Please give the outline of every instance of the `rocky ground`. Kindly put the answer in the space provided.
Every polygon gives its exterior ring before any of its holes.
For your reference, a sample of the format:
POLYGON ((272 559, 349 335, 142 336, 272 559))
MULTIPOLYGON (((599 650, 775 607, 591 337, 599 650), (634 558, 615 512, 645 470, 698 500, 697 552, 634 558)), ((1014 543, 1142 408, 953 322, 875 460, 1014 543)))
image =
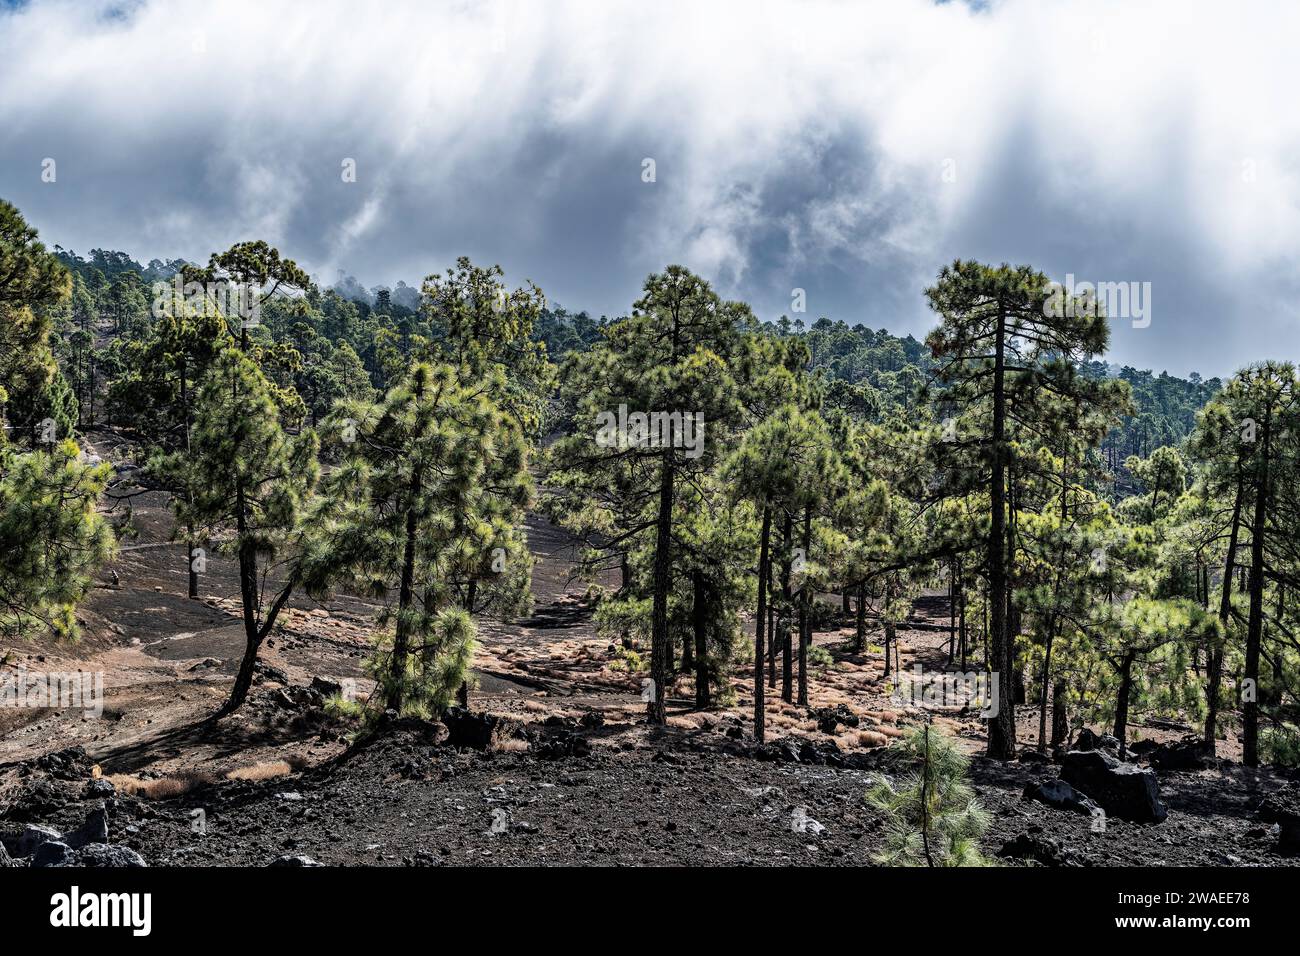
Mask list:
MULTIPOLYGON (((582 584, 569 580, 573 543, 539 518, 529 522, 537 610, 524 621, 483 623, 472 712, 435 724, 398 721, 359 741, 354 724, 325 712, 324 700, 347 680, 368 691, 362 668, 374 607, 343 594, 324 603, 298 600, 267 645, 248 706, 208 734, 198 724, 226 695, 243 646, 230 563, 212 557, 197 601, 185 598, 185 555, 167 540, 171 521, 162 495, 134 499, 130 537, 81 612, 84 638, 75 647, 32 643, 0 649, 0 680, 26 671, 82 670, 104 674, 104 710, 97 718, 66 710, 0 707, 0 860, 27 865, 239 865, 780 864, 863 865, 881 848, 882 822, 863 797, 875 780, 903 774, 888 746, 928 713, 893 696, 876 634, 863 655, 850 652, 851 628, 828 606, 815 641, 830 657, 813 670, 810 707, 771 703, 768 745, 754 745, 743 680, 728 705, 703 713, 691 710, 689 680, 673 690, 668 728, 653 732, 642 723, 639 674, 628 670, 624 653, 594 632, 582 584)), ((1246 771, 1230 759, 1201 764, 1182 759, 1177 724, 1135 727, 1136 752, 1126 764, 1102 755, 1115 744, 1097 739, 1089 770, 1027 756, 1006 766, 977 757, 984 740, 977 715, 952 707, 933 719, 973 754, 971 780, 992 821, 982 848, 1012 865, 1289 865, 1300 819, 1296 787, 1282 774, 1246 771), (1092 797, 1107 807, 1103 826, 1089 808, 1092 797), (1161 822, 1142 821, 1159 799, 1161 822)), ((946 603, 925 597, 900 633, 902 666, 941 669, 946 662, 946 603)), ((130 488, 131 467, 115 435, 92 436, 97 451, 120 466, 118 488, 130 488)), ((1027 707, 1018 716, 1020 737, 1033 743, 1037 716, 1027 707)), ((1240 753, 1233 739, 1219 743, 1223 757, 1240 753)))
MULTIPOLYGON (((800 762, 780 744, 766 754, 716 731, 624 737, 622 729, 555 721, 518 730, 531 749, 452 747, 442 726, 402 722, 331 761, 264 779, 189 778, 182 793, 131 791, 96 777, 93 759, 76 750, 5 768, 0 833, 10 856, 42 864, 146 861, 155 865, 413 865, 618 864, 864 865, 881 846, 881 820, 862 798, 876 779, 901 773, 883 749, 832 765, 823 762, 829 749, 806 748, 800 762)), ((1159 783, 1169 817, 1160 823, 1136 823, 1110 817, 1098 832, 1089 816, 1023 798, 1026 785, 1057 778, 1051 765, 973 762, 977 793, 993 819, 983 847, 1009 864, 1061 866, 1284 865, 1295 859, 1279 853, 1279 826, 1259 807, 1264 794, 1295 793, 1267 775, 1252 779, 1232 770, 1164 774, 1159 783)))

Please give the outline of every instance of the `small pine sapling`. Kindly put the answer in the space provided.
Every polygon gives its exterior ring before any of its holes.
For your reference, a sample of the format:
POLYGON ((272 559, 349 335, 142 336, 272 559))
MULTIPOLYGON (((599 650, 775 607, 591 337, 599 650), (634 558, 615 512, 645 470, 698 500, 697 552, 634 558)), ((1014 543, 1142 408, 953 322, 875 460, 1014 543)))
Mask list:
POLYGON ((912 768, 897 789, 887 779, 876 785, 867 795, 868 802, 884 814, 886 839, 885 847, 874 859, 882 865, 946 867, 991 865, 979 852, 978 841, 988 825, 988 815, 976 800, 966 780, 968 760, 950 739, 926 724, 912 733, 898 748, 902 757, 912 768))

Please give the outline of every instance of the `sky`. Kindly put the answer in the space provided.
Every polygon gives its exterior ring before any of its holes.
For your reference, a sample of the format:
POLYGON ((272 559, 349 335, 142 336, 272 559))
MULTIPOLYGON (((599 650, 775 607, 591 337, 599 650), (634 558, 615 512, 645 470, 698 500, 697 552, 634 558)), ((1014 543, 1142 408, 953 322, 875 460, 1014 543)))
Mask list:
POLYGON ((504 266, 508 282, 536 281, 552 302, 598 314, 626 314, 646 276, 672 262, 688 266, 765 319, 828 317, 921 337, 935 323, 922 291, 953 258, 1032 264, 1058 281, 1125 283, 1145 309, 1112 319, 1111 361, 1180 374, 1224 375, 1253 360, 1300 358, 1296 248, 1300 235, 1300 56, 1300 4, 1069 0, 806 2, 503 0, 499 2, 118 2, 34 0, 0 4, 0 197, 15 203, 49 245, 198 261, 243 239, 265 238, 327 285, 343 270, 366 285, 416 283, 462 256, 504 266))

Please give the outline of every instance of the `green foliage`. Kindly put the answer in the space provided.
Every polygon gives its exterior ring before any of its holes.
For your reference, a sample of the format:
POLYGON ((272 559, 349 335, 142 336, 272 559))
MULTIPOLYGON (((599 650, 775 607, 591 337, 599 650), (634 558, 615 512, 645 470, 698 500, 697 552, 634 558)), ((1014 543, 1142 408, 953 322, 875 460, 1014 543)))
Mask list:
POLYGON ((219 355, 202 382, 195 403, 191 448, 158 458, 153 469, 171 478, 171 484, 188 492, 172 499, 178 522, 201 530, 231 553, 274 561, 294 537, 316 483, 316 435, 309 431, 293 436, 283 430, 271 387, 257 365, 234 348, 219 355))
POLYGON ((260 645, 274 628, 279 614, 292 592, 305 580, 314 580, 321 557, 306 538, 304 520, 312 501, 318 474, 316 433, 307 430, 295 436, 285 432, 272 387, 258 366, 244 353, 231 347, 219 355, 205 375, 196 398, 189 447, 155 457, 149 468, 180 492, 171 498, 178 526, 193 530, 200 540, 214 540, 220 550, 236 558, 246 647, 231 697, 216 716, 224 716, 242 704, 251 684, 252 670, 260 645))
POLYGON ((975 799, 966 778, 968 761, 952 741, 926 723, 917 729, 895 748, 899 756, 910 768, 898 787, 884 779, 868 793, 868 802, 883 814, 885 826, 885 847, 874 859, 884 865, 947 867, 990 865, 979 851, 979 840, 988 825, 988 815, 975 799))
POLYGON ((1130 455, 1124 465, 1149 496, 1145 501, 1147 520, 1152 521, 1171 507, 1186 490, 1187 468, 1182 456, 1176 448, 1161 446, 1145 459, 1130 455))
POLYGON ((614 661, 610 665, 610 670, 638 673, 645 671, 648 667, 648 663, 639 652, 631 648, 619 647, 616 652, 614 661))
POLYGON ((948 586, 979 663, 1024 685, 1045 729, 1049 698, 1073 726, 1107 720, 1123 731, 1131 714, 1204 715, 1209 740, 1239 718, 1261 752, 1290 759, 1300 663, 1293 636, 1299 633, 1300 409, 1295 368, 1277 361, 1250 367, 1224 382, 1107 365, 1107 317, 1082 298, 1073 311, 1034 268, 955 261, 925 293, 940 322, 924 342, 834 320, 758 322, 743 303, 724 301, 703 279, 676 265, 648 277, 629 315, 611 320, 550 305, 531 281, 510 290, 501 269, 459 260, 421 285, 364 291, 353 279, 321 291, 294 262, 263 241, 241 242, 199 267, 179 261, 139 263, 120 251, 47 252, 11 204, 0 204, 0 633, 73 632, 74 607, 112 543, 95 505, 109 476, 68 442, 79 428, 110 424, 143 450, 142 482, 173 494, 177 537, 197 546, 211 538, 239 559, 249 663, 294 588, 322 593, 344 580, 381 598, 386 609, 371 666, 382 702, 434 714, 465 679, 478 614, 517 615, 530 605, 531 564, 522 520, 531 502, 530 453, 542 435, 559 435, 542 459, 546 515, 583 540, 579 575, 602 589, 595 618, 600 633, 634 645, 613 666, 654 669, 657 683, 693 676, 700 708, 732 695, 737 665, 757 663, 798 626, 810 669, 830 664, 807 632, 839 609, 815 595, 846 592, 863 606, 853 648, 887 656, 921 589, 948 586), (698 449, 596 439, 617 408, 703 415, 706 439, 698 449), (197 297, 148 301, 151 284, 177 277, 205 284, 197 297), (766 650, 740 638, 757 604, 775 612, 766 650), (250 292, 259 321, 223 308, 213 290, 250 292), (316 494, 316 428, 327 436, 328 488, 316 494), (867 647, 867 616, 886 640, 867 647))
POLYGON ((318 519, 322 536, 329 541, 322 554, 323 581, 348 580, 386 604, 379 623, 385 628, 370 666, 383 687, 380 696, 390 707, 438 713, 456 690, 472 655, 474 627, 470 614, 493 608, 504 616, 522 611, 528 602, 531 561, 521 524, 532 493, 525 445, 518 422, 494 403, 490 381, 462 382, 455 367, 420 363, 378 403, 340 402, 323 427, 341 464, 330 474, 318 519))
POLYGON ((425 350, 433 360, 445 362, 462 369, 465 378, 488 374, 497 383, 492 398, 515 418, 529 438, 539 437, 549 393, 554 384, 554 370, 548 360, 545 345, 533 338, 533 329, 546 301, 540 288, 530 282, 512 292, 505 287, 501 266, 475 267, 468 258, 462 257, 443 275, 430 275, 422 287, 421 315, 428 327, 430 342, 425 350))
POLYGON ((76 418, 76 401, 56 366, 49 342, 52 313, 64 304, 72 285, 68 273, 54 255, 48 253, 13 205, 0 200, 0 635, 32 636, 47 632, 66 638, 76 637, 75 606, 91 585, 91 575, 112 553, 113 537, 96 506, 111 474, 109 466, 86 463, 76 443, 69 436, 76 418))
POLYGON ((430 616, 426 612, 409 610, 405 613, 418 618, 411 629, 414 640, 403 652, 398 650, 394 633, 382 631, 376 636, 374 653, 367 659, 366 670, 376 681, 376 698, 387 702, 402 714, 429 719, 438 717, 454 702, 455 696, 470 674, 476 631, 475 623, 464 609, 445 606, 430 616))
POLYGON ((334 694, 325 699, 324 706, 326 713, 338 719, 347 720, 356 720, 364 716, 365 712, 364 705, 359 701, 347 699, 340 694, 334 694))
MULTIPOLYGON (((655 686, 669 685, 668 661, 673 643, 685 632, 685 593, 693 609, 696 593, 715 648, 725 646, 735 632, 735 602, 742 589, 731 579, 741 574, 744 560, 719 532, 720 527, 734 528, 735 514, 724 509, 725 495, 709 476, 732 442, 743 413, 743 386, 753 373, 745 333, 756 324, 747 306, 722 300, 703 279, 676 265, 649 277, 630 317, 603 326, 602 337, 590 350, 570 356, 560 377, 563 399, 572 410, 572 432, 552 445, 547 461, 548 515, 581 537, 586 545, 581 572, 591 578, 610 565, 624 569, 625 581, 603 612, 614 615, 613 604, 627 602, 627 610, 648 609, 655 686), (620 416, 658 414, 667 427, 653 435, 619 431, 620 416), (694 589, 696 571, 706 575, 701 590, 694 589)), ((662 699, 650 702, 656 719, 662 719, 662 699)), ((717 674, 725 654, 714 654, 713 669, 717 674)))
POLYGON ((1262 733, 1260 744, 1263 761, 1276 767, 1292 769, 1300 767, 1300 730, 1294 724, 1283 724, 1279 726, 1266 728, 1262 733))
POLYGON ((20 454, 0 443, 0 636, 36 636, 46 632, 68 639, 78 636, 74 607, 92 585, 91 576, 111 555, 114 539, 103 517, 96 513, 96 505, 111 472, 107 465, 88 466, 80 460, 78 447, 68 439, 47 450, 20 454))
MULTIPOLYGON (((37 231, 28 225, 14 206, 0 199, 0 393, 0 419, 9 432, 9 441, 29 446, 36 443, 41 421, 57 415, 52 393, 58 370, 49 342, 53 311, 70 295, 71 277, 54 255, 37 240, 37 231)), ((69 436, 65 414, 57 437, 69 436)))
POLYGON ((818 645, 813 645, 808 648, 807 655, 807 660, 810 667, 819 668, 830 668, 834 663, 834 659, 832 654, 825 647, 818 645))

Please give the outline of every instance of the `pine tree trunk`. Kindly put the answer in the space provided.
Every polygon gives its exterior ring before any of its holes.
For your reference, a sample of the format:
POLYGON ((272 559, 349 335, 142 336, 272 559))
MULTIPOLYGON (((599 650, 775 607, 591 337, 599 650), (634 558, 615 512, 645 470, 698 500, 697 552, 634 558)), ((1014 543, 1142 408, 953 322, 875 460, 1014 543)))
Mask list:
POLYGON ((888 618, 884 622, 884 669, 883 676, 888 678, 891 674, 891 648, 896 642, 896 627, 895 622, 888 618))
POLYGON ((988 610, 989 602, 986 600, 983 605, 982 610, 981 636, 982 644, 983 661, 985 671, 991 672, 993 667, 989 644, 989 627, 988 610))
POLYGON ((260 643, 254 635, 246 635, 246 645, 231 693, 227 700, 211 719, 215 721, 229 715, 242 706, 246 699, 251 686, 260 643))
MULTIPOLYGON (((472 616, 474 612, 474 603, 476 599, 478 584, 478 577, 471 577, 467 585, 464 609, 472 616)), ((471 674, 467 672, 457 692, 458 703, 462 707, 468 709, 470 705, 470 692, 471 674)))
POLYGON ((959 638, 961 661, 961 670, 967 673, 968 630, 967 626, 965 592, 960 579, 960 566, 957 585, 959 610, 959 638))
POLYGON ((255 664, 262 637, 257 616, 258 598, 256 556, 254 545, 247 536, 246 500, 243 486, 236 488, 236 527, 240 542, 238 557, 242 612, 246 641, 245 652, 230 696, 226 702, 209 720, 214 722, 232 713, 243 704, 251 687, 255 664))
POLYGON ((859 654, 864 652, 865 644, 866 585, 859 585, 856 610, 856 624, 854 648, 854 653, 859 654))
MULTIPOLYGON (((1207 651, 1206 674, 1206 695, 1207 711, 1204 730, 1204 743, 1209 756, 1215 756, 1217 735, 1217 718, 1222 677, 1222 670, 1224 649, 1221 641, 1215 641, 1207 651)), ((1220 600, 1219 616, 1224 632, 1224 641, 1231 617, 1231 593, 1244 489, 1244 481, 1238 463, 1239 470, 1220 600)))
MULTIPOLYGON (((778 625, 780 620, 775 601, 771 601, 769 608, 769 626, 767 638, 768 652, 768 688, 774 691, 777 686, 776 667, 778 642, 778 625)), ((769 554, 769 596, 777 593, 776 563, 769 554)))
POLYGON ((1269 477, 1271 446, 1271 415, 1266 414, 1263 426, 1263 461, 1255 491, 1254 512, 1251 529, 1251 563, 1249 583, 1249 611, 1247 628, 1244 679, 1249 685, 1250 692, 1243 700, 1243 765, 1250 767, 1258 767, 1258 684, 1262 634, 1264 569, 1264 554, 1267 508, 1269 496, 1269 477))
MULTIPOLYGON (((811 638, 811 596, 809 582, 806 577, 800 592, 798 667, 798 704, 805 707, 808 703, 807 653, 811 638)), ((811 508, 806 507, 804 514, 802 544, 806 561, 811 551, 811 523, 812 519, 811 508)))
POLYGON ((1117 696, 1113 733, 1119 742, 1122 756, 1126 748, 1126 736, 1129 702, 1132 686, 1132 669, 1136 656, 1134 651, 1126 651, 1121 659, 1119 670, 1120 681, 1117 696))
POLYGON ((195 599, 199 598, 198 578, 198 574, 195 568, 195 563, 193 543, 194 537, 194 529, 192 523, 188 527, 188 540, 190 543, 188 547, 188 556, 189 562, 188 566, 187 593, 188 598, 195 599))
POLYGON ((1054 635, 1055 621, 1049 621, 1045 641, 1045 651, 1041 677, 1039 727, 1037 748, 1040 753, 1046 751, 1046 735, 1048 688, 1051 677, 1051 663, 1054 635))
POLYGON ((1005 352, 1006 318, 1005 307, 1000 304, 995 333, 995 347, 992 420, 993 465, 990 492, 991 504, 988 549, 989 572, 990 632, 993 678, 1001 683, 1001 707, 988 723, 988 755, 994 759, 1009 760, 1015 756, 1015 733, 1014 706, 1009 679, 1012 672, 1013 654, 1006 623, 1006 556, 1005 419, 1005 352))
POLYGON ((696 708, 702 710, 710 707, 710 694, 708 674, 706 586, 704 575, 697 569, 693 574, 693 600, 692 611, 695 648, 694 661, 696 685, 696 708))
MULTIPOLYGON (((187 594, 190 599, 199 598, 198 575, 194 565, 195 529, 192 520, 187 523, 187 594)), ((183 351, 180 363, 180 397, 185 435, 185 446, 187 458, 190 451, 190 413, 187 378, 187 367, 183 351)), ((189 497, 192 506, 193 496, 191 491, 189 497)))
POLYGON ((754 715, 755 737, 760 744, 764 741, 765 727, 763 668, 764 640, 764 627, 767 616, 767 599, 769 548, 771 517, 770 507, 764 506, 760 536, 760 551, 758 575, 758 587, 755 641, 754 652, 754 715))
POLYGON ((409 611, 414 601, 414 571, 418 524, 416 501, 420 495, 421 478, 418 468, 413 468, 410 486, 410 496, 405 520, 403 561, 399 587, 398 608, 394 636, 394 642, 389 669, 391 684, 385 706, 400 713, 403 702, 405 681, 405 665, 409 653, 410 637, 409 611))
POLYGON ((1058 678, 1055 682, 1053 688, 1053 711, 1051 747, 1055 750, 1064 745, 1068 735, 1067 687, 1065 681, 1058 678))
POLYGON ((951 564, 949 568, 948 592, 950 620, 947 661, 947 666, 951 668, 955 660, 957 636, 955 574, 954 569, 951 564))
POLYGON ((793 649, 791 628, 793 623, 792 618, 792 600, 791 579, 793 532, 792 516, 787 512, 783 526, 782 601, 784 616, 781 629, 782 653, 782 699, 788 703, 793 702, 793 649))
POLYGON ((665 701, 671 669, 671 647, 668 631, 668 599, 671 582, 671 527, 674 492, 674 468, 671 453, 666 453, 662 459, 656 546, 653 575, 652 636, 652 698, 649 703, 648 714, 651 723, 663 725, 666 721, 665 701))

